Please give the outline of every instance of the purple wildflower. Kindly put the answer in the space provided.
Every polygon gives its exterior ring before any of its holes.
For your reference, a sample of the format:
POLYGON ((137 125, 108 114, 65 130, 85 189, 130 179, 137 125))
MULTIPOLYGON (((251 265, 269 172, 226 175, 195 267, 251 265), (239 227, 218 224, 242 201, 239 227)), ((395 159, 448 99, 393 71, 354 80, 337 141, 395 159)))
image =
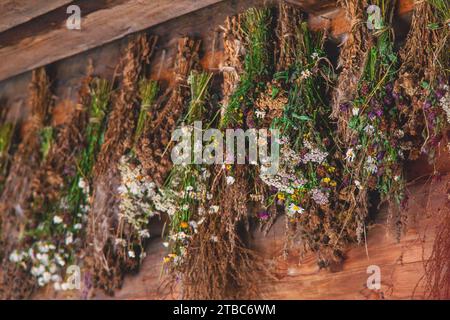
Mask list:
POLYGON ((269 215, 270 216, 268 212, 266 211, 262 211, 257 214, 259 219, 264 220, 265 220, 269 219, 269 215))
POLYGON ((391 97, 387 95, 386 95, 383 100, 385 105, 389 105, 388 106, 392 105, 393 101, 392 97, 391 97))
POLYGON ((387 83, 385 87, 385 90, 390 93, 391 91, 392 93, 393 88, 393 84, 390 82, 391 83, 387 83))
POLYGON ((340 111, 344 112, 348 111, 350 107, 349 103, 343 103, 339 105, 340 111))

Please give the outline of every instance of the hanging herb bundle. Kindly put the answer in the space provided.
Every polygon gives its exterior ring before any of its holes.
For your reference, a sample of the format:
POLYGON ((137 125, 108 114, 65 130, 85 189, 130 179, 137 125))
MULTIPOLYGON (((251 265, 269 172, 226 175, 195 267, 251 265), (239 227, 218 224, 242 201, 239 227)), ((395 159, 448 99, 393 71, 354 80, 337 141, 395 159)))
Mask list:
POLYGON ((157 39, 155 36, 148 39, 146 35, 142 34, 130 40, 128 44, 125 55, 121 60, 122 72, 121 86, 113 105, 104 140, 95 168, 95 172, 96 176, 105 173, 107 168, 109 168, 111 163, 117 163, 121 156, 125 154, 127 150, 131 149, 134 141, 133 136, 130 132, 134 132, 136 121, 136 114, 135 110, 139 108, 136 94, 139 90, 139 79, 144 67, 149 64, 149 60, 153 52, 157 39))
POLYGON ((17 264, 10 261, 10 254, 24 236, 23 232, 26 224, 24 212, 28 205, 27 201, 31 193, 31 182, 39 168, 42 159, 41 148, 42 143, 41 136, 42 130, 49 121, 52 104, 52 98, 50 90, 50 83, 45 70, 42 68, 32 71, 32 79, 29 90, 30 94, 29 101, 31 116, 25 127, 24 135, 11 162, 11 167, 0 200, 2 248, 4 254, 2 263, 3 275, 0 296, 4 299, 16 297, 22 299, 29 295, 28 288, 32 287, 26 274, 22 276, 16 274, 22 272, 17 264))
POLYGON ((66 267, 76 262, 76 257, 81 248, 81 241, 87 216, 86 215, 90 202, 89 179, 96 153, 98 153, 103 129, 103 121, 105 117, 109 100, 110 87, 106 81, 98 79, 92 80, 89 75, 84 81, 79 94, 79 104, 73 112, 69 121, 57 130, 57 137, 49 151, 46 159, 33 182, 33 194, 29 201, 33 204, 27 214, 28 223, 25 229, 25 236, 20 246, 10 254, 10 260, 24 268, 34 280, 39 287, 52 283, 56 290, 69 290, 69 284, 64 282, 63 278, 66 267), (88 106, 90 105, 88 124, 86 118, 88 106), (85 141, 87 145, 83 147, 85 141))
POLYGON ((134 144, 130 153, 122 157, 119 164, 119 170, 121 178, 121 183, 117 190, 118 190, 120 198, 119 202, 118 225, 114 242, 116 246, 116 259, 120 259, 125 266, 124 270, 131 270, 136 267, 145 256, 144 241, 151 236, 148 231, 149 219, 154 216, 156 212, 151 205, 153 197, 156 195, 156 185, 146 174, 144 169, 137 158, 134 152, 141 138, 145 126, 151 116, 151 109, 154 105, 158 91, 158 86, 157 82, 152 80, 142 79, 139 85, 139 94, 141 101, 141 105, 136 128, 134 135, 134 144))
POLYGON ((280 163, 278 172, 274 175, 261 175, 262 180, 277 192, 269 200, 284 205, 289 229, 286 249, 288 249, 293 236, 300 236, 306 249, 312 250, 318 254, 320 266, 325 266, 332 262, 341 260, 343 245, 350 237, 346 224, 348 214, 346 202, 341 200, 339 192, 342 179, 342 167, 340 163, 340 151, 333 142, 334 129, 329 122, 331 111, 327 97, 330 90, 329 85, 334 76, 331 64, 325 57, 324 47, 325 35, 318 33, 311 33, 307 28, 307 23, 302 21, 301 12, 282 6, 280 8, 278 33, 280 49, 279 69, 268 89, 257 104, 258 112, 263 112, 272 122, 272 126, 280 130, 281 138, 280 163))
POLYGON ((211 83, 212 75, 204 72, 192 71, 188 79, 191 90, 191 99, 188 106, 186 115, 183 121, 181 131, 183 135, 181 137, 183 145, 187 150, 174 150, 181 152, 187 152, 183 159, 183 163, 174 165, 164 186, 160 191, 160 195, 155 198, 155 206, 169 215, 170 225, 167 244, 170 253, 165 258, 165 262, 170 264, 172 269, 180 269, 186 256, 190 240, 205 216, 205 204, 212 196, 209 191, 209 181, 211 174, 208 168, 201 161, 191 162, 200 154, 203 158, 203 150, 195 139, 197 135, 201 136, 203 128, 196 126, 214 113, 207 109, 208 90, 211 83))
POLYGON ((341 0, 337 2, 344 10, 347 18, 351 25, 351 30, 346 36, 341 45, 338 66, 341 70, 333 93, 332 110, 332 117, 338 120, 339 125, 338 127, 340 138, 346 138, 347 123, 347 119, 346 115, 341 115, 342 109, 345 109, 346 103, 353 100, 357 94, 358 85, 363 75, 369 52, 373 44, 373 40, 369 35, 369 31, 366 24, 364 12, 367 7, 367 0, 341 0))
POLYGON ((404 134, 399 126, 400 120, 399 111, 396 106, 393 93, 393 85, 396 75, 398 60, 393 48, 393 32, 390 26, 396 1, 372 1, 381 11, 380 21, 374 25, 370 35, 373 43, 364 66, 362 77, 358 83, 358 90, 353 100, 340 105, 341 120, 338 125, 342 146, 345 151, 345 178, 343 183, 347 186, 342 192, 350 201, 356 215, 356 228, 358 241, 362 241, 365 230, 365 220, 368 214, 369 192, 374 191, 380 194, 382 200, 388 200, 393 205, 389 206, 391 219, 397 228, 398 236, 405 221, 397 212, 404 200, 404 184, 402 166, 406 145, 402 139, 404 134))
MULTIPOLYGON (((263 111, 255 111, 255 104, 262 92, 266 91, 267 82, 273 71, 273 48, 272 44, 273 40, 270 35, 273 22, 272 18, 273 10, 268 8, 260 9, 251 8, 243 14, 227 19, 224 30, 225 62, 223 67, 224 75, 222 109, 220 126, 224 129, 228 128, 253 129, 262 128, 267 129, 267 123, 260 121, 263 111)), ((273 212, 274 206, 267 209, 264 203, 268 193, 267 188, 258 177, 259 170, 254 162, 250 168, 240 165, 235 166, 231 165, 226 168, 228 180, 234 179, 236 184, 248 190, 248 194, 236 194, 240 199, 228 198, 230 208, 235 203, 246 203, 251 202, 257 209, 262 221, 266 221, 269 216, 268 211, 273 212), (240 182, 236 177, 247 177, 240 182)), ((241 209, 246 224, 248 225, 246 209, 242 204, 241 209)), ((233 160, 226 155, 226 160, 233 160)), ((277 215, 273 214, 272 219, 277 215)))
MULTIPOLYGON (((255 254, 247 248, 240 233, 240 226, 247 222, 250 185, 248 168, 244 165, 234 165, 214 166, 209 178, 209 171, 201 172, 208 180, 210 193, 204 206, 199 207, 206 213, 200 221, 196 221, 197 231, 190 237, 182 268, 183 296, 187 299, 231 299, 257 296, 256 283, 256 273, 261 267, 255 254)), ((220 128, 244 128, 247 124, 247 115, 253 108, 253 104, 259 87, 264 87, 266 81, 260 81, 271 74, 266 68, 270 65, 269 44, 269 31, 271 20, 270 9, 251 9, 236 18, 227 19, 224 33, 225 53, 225 63, 222 67, 224 73, 224 95, 220 123, 220 128)))
POLYGON ((448 1, 440 0, 415 2, 411 26, 405 46, 400 51, 401 66, 399 70, 399 74, 394 89, 394 97, 402 118, 402 130, 410 142, 408 159, 415 160, 421 152, 429 155, 430 162, 434 159, 437 146, 441 140, 450 120, 450 96, 448 79, 449 75, 448 43, 449 31, 448 23, 450 18, 450 6, 448 1))
MULTIPOLYGON (((232 28, 226 33, 233 37, 236 44, 225 46, 234 51, 229 53, 227 57, 232 57, 232 54, 240 54, 242 49, 245 53, 244 60, 242 64, 238 62, 238 69, 242 66, 242 74, 234 79, 231 78, 231 83, 238 79, 238 84, 232 84, 233 91, 230 96, 226 98, 221 123, 221 128, 236 127, 244 127, 245 121, 245 117, 252 108, 255 98, 259 90, 264 89, 265 83, 264 79, 270 76, 270 69, 271 61, 268 47, 270 43, 270 34, 269 30, 271 22, 271 13, 269 9, 257 9, 251 8, 245 13, 238 16, 238 26, 235 19, 228 21, 228 28, 232 28), (239 36, 236 35, 240 32, 239 36)), ((225 94, 230 90, 225 84, 225 94)), ((236 59, 228 58, 228 61, 232 63, 236 59)), ((236 73, 236 67, 231 66, 231 69, 236 73)), ((226 39, 226 40, 229 44, 231 40, 226 39)))
POLYGON ((1 195, 4 185, 6 179, 8 174, 10 163, 10 153, 12 146, 14 133, 15 129, 15 125, 7 120, 6 117, 7 109, 3 106, 0 111, 0 195, 1 195))
MULTIPOLYGON (((178 194, 180 200, 181 210, 176 211, 171 222, 171 231, 169 235, 171 249, 171 253, 166 257, 166 261, 174 261, 183 281, 183 298, 188 299, 223 299, 255 295, 254 280, 251 273, 257 270, 254 258, 248 249, 246 249, 238 234, 237 225, 247 216, 247 208, 248 196, 243 190, 248 190, 244 168, 232 169, 231 165, 216 167, 211 167, 192 165, 186 169, 179 167, 183 175, 178 172, 171 176, 171 182, 180 178, 182 188, 178 194)), ((211 76, 204 74, 200 79, 192 78, 193 87, 201 88, 201 83, 206 84, 211 76), (195 85, 195 80, 199 80, 199 85, 195 85)), ((212 137, 210 143, 220 143, 212 137)), ((195 117, 188 117, 190 121, 199 119, 195 117)), ((191 111, 189 115, 200 114, 191 111)), ((191 108, 195 106, 191 102, 191 108)))
POLYGON ((178 40, 178 50, 174 68, 174 76, 175 80, 174 84, 167 89, 165 94, 157 101, 151 117, 144 127, 142 136, 135 150, 136 154, 146 173, 158 186, 162 186, 172 166, 170 155, 171 146, 170 142, 172 133, 175 129, 177 124, 180 119, 189 96, 189 88, 186 86, 188 77, 192 70, 198 69, 199 63, 199 51, 201 42, 185 37, 178 40), (163 101, 167 96, 169 97, 167 101, 163 101))
MULTIPOLYGON (((94 170, 94 181, 93 206, 89 216, 88 229, 88 241, 92 246, 90 266, 94 275, 93 284, 110 293, 121 284, 123 274, 122 269, 126 270, 136 267, 139 263, 139 259, 132 261, 126 258, 134 258, 125 254, 123 244, 115 241, 124 230, 124 213, 121 206, 121 197, 115 197, 117 189, 121 182, 121 170, 127 163, 122 157, 132 155, 136 136, 136 124, 139 117, 142 119, 145 113, 141 115, 136 111, 141 109, 139 99, 140 79, 143 78, 156 44, 157 38, 142 34, 134 37, 129 41, 124 57, 120 60, 121 76, 119 89, 113 103, 112 108, 104 138, 94 170)), ((155 99, 151 96, 144 99, 155 99)), ((149 106, 144 106, 145 110, 149 106)))

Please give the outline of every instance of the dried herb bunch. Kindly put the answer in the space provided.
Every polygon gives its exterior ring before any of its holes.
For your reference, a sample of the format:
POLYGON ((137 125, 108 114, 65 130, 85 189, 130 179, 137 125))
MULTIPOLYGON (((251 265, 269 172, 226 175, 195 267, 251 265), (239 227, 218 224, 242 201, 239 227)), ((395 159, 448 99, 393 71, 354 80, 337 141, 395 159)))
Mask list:
POLYGON ((344 39, 340 47, 340 52, 338 64, 338 68, 341 69, 339 75, 335 90, 333 94, 332 109, 332 116, 341 123, 338 128, 341 136, 345 137, 346 123, 347 119, 344 115, 341 120, 341 106, 347 102, 352 101, 357 93, 357 89, 367 62, 369 52, 373 44, 373 40, 369 35, 366 22, 364 20, 364 12, 367 6, 367 0, 341 0, 337 2, 344 9, 347 18, 351 25, 351 30, 344 39))
POLYGON ((152 54, 157 40, 156 36, 149 38, 144 34, 141 34, 131 39, 128 44, 125 55, 120 62, 122 67, 122 73, 119 90, 114 100, 105 135, 103 144, 95 168, 95 174, 97 175, 105 173, 107 168, 109 168, 111 163, 117 163, 121 156, 125 154, 128 149, 132 148, 133 144, 133 136, 130 132, 134 132, 136 124, 136 110, 139 110, 138 97, 137 92, 139 92, 139 80, 142 74, 143 69, 147 65, 152 54))
MULTIPOLYGON (((214 166, 210 172, 207 168, 200 172, 200 177, 206 180, 209 189, 198 210, 200 219, 195 222, 194 234, 190 237, 181 268, 183 283, 183 294, 186 299, 231 299, 256 297, 258 295, 256 285, 256 273, 262 269, 261 265, 256 255, 247 248, 243 238, 249 215, 250 194, 254 180, 250 175, 255 171, 244 165, 229 164, 222 166, 214 166)), ((252 118, 253 105, 259 90, 265 87, 264 78, 268 77, 271 71, 266 69, 271 65, 269 34, 271 19, 271 11, 267 9, 250 9, 237 17, 227 19, 224 32, 225 50, 223 105, 220 112, 221 116, 219 124, 222 129, 252 127, 247 120, 252 118)))
POLYGON ((188 150, 181 149, 177 146, 173 153, 177 154, 178 161, 173 167, 163 188, 160 189, 160 195, 154 199, 155 205, 158 209, 167 213, 170 220, 170 226, 167 244, 169 248, 169 253, 164 261, 175 269, 182 265, 190 239, 197 230, 199 224, 204 214, 206 200, 211 196, 209 189, 208 182, 211 174, 207 166, 200 161, 191 162, 196 157, 195 153, 204 152, 194 139, 195 135, 201 134, 201 130, 208 128, 198 127, 199 122, 207 120, 212 113, 207 103, 209 87, 211 83, 212 75, 204 72, 192 71, 188 80, 191 90, 191 98, 184 117, 181 129, 183 146, 188 150), (195 148, 190 148, 193 143, 195 148))
POLYGON ((274 175, 261 174, 261 179, 274 191, 268 201, 285 207, 288 230, 288 238, 286 244, 286 254, 291 247, 293 238, 301 238, 304 248, 318 253, 319 265, 324 267, 333 262, 339 262, 342 258, 342 250, 346 242, 352 239, 354 232, 348 226, 349 215, 347 202, 340 195, 343 170, 341 160, 341 153, 334 140, 335 127, 329 121, 331 110, 328 98, 331 92, 330 84, 335 80, 331 64, 325 56, 324 45, 326 34, 309 32, 300 12, 282 6, 280 9, 278 35, 280 46, 280 55, 284 57, 269 86, 270 90, 263 95, 266 109, 258 109, 262 114, 262 119, 268 116, 273 128, 277 128, 280 132, 279 142, 281 146, 278 172, 274 175), (269 117, 272 112, 276 117, 269 117), (288 16, 285 12, 291 12, 288 16))
POLYGON ((31 115, 25 126, 23 137, 11 162, 11 167, 0 199, 1 229, 2 259, 3 276, 0 291, 2 299, 19 298, 27 298, 30 293, 29 288, 34 285, 16 263, 11 263, 10 254, 24 236, 23 231, 27 222, 24 212, 28 207, 27 201, 31 194, 33 180, 42 160, 41 147, 42 143, 41 132, 50 119, 52 104, 52 96, 50 90, 50 82, 45 70, 42 68, 32 71, 32 79, 29 90, 29 103, 31 115))
POLYGON ((260 9, 251 8, 243 14, 239 15, 237 19, 239 26, 236 31, 236 20, 234 19, 227 23, 230 30, 225 33, 226 36, 225 41, 229 43, 228 39, 229 35, 236 37, 233 50, 231 45, 226 46, 225 49, 234 51, 227 54, 225 61, 233 62, 232 58, 232 54, 239 54, 241 50, 245 50, 244 61, 239 63, 236 67, 223 70, 227 73, 234 71, 242 66, 242 74, 238 77, 224 79, 228 81, 224 86, 226 95, 230 91, 229 87, 234 89, 229 97, 225 98, 222 119, 220 125, 222 128, 233 127, 244 127, 245 123, 245 117, 252 109, 255 98, 259 91, 264 89, 265 83, 264 79, 271 75, 271 57, 269 48, 270 42, 271 12, 268 8, 260 9), (241 35, 236 36, 238 29, 241 35), (238 80, 237 84, 234 83, 238 80))
POLYGON ((178 40, 178 52, 175 61, 174 72, 175 82, 156 103, 151 116, 144 127, 141 140, 135 150, 136 154, 146 173, 158 186, 162 185, 167 177, 172 165, 170 158, 171 144, 170 145, 171 135, 175 128, 183 113, 185 105, 189 98, 189 88, 187 84, 188 77, 191 71, 198 69, 199 63, 199 51, 201 42, 185 37, 178 40), (168 97, 167 101, 164 100, 168 97))
POLYGON ((402 228, 405 224, 405 217, 399 215, 400 207, 405 204, 403 169, 402 164, 405 158, 404 151, 407 147, 403 132, 400 127, 400 113, 395 104, 393 85, 397 75, 398 59, 393 47, 393 30, 390 26, 396 1, 372 1, 372 5, 377 5, 381 11, 380 21, 375 24, 369 34, 373 43, 363 67, 363 72, 357 87, 357 92, 352 100, 339 105, 341 119, 338 123, 339 138, 342 142, 341 146, 345 153, 345 178, 343 183, 348 186, 342 191, 351 197, 351 205, 355 212, 358 241, 362 241, 365 234, 366 223, 369 207, 369 194, 373 191, 381 195, 381 201, 388 200, 390 204, 390 220, 397 229, 397 235, 400 236, 402 228))
POLYGON ((394 87, 394 97, 402 117, 402 129, 410 141, 410 146, 408 158, 412 160, 417 159, 420 153, 428 154, 429 160, 434 160, 436 149, 443 137, 446 128, 450 122, 450 97, 448 80, 449 76, 448 42, 449 32, 448 26, 450 6, 446 0, 434 0, 415 2, 411 26, 406 43, 402 48, 400 52, 401 65, 398 77, 394 87))
POLYGON ((117 190, 120 196, 118 208, 118 221, 114 240, 116 256, 117 260, 122 261, 122 270, 124 271, 136 269, 145 256, 144 241, 150 237, 148 226, 150 218, 157 214, 151 205, 153 197, 156 195, 156 185, 146 173, 136 156, 135 152, 137 144, 141 138, 145 127, 151 116, 154 105, 158 92, 158 85, 156 81, 150 80, 144 78, 140 81, 139 88, 139 96, 141 103, 136 129, 134 133, 134 144, 132 150, 121 158, 118 166, 121 180, 120 185, 117 190))
POLYGON ((32 195, 28 201, 32 204, 26 213, 27 223, 23 240, 10 255, 10 260, 14 262, 34 278, 34 283, 41 287, 51 283, 55 290, 68 290, 70 284, 65 282, 64 278, 66 268, 70 265, 78 262, 78 256, 82 250, 88 209, 90 204, 90 175, 95 157, 98 152, 100 138, 103 131, 103 122, 108 104, 110 87, 107 82, 88 76, 83 82, 79 95, 79 103, 73 111, 68 121, 60 127, 55 128, 56 138, 52 144, 45 161, 38 172, 32 184, 32 195))

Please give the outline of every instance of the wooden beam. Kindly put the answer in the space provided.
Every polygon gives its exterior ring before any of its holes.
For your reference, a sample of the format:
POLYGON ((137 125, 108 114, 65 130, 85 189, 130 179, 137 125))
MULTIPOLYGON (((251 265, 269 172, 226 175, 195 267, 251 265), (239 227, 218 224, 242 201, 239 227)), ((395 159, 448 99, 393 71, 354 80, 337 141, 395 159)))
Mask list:
POLYGON ((0 11, 1 15, 0 24, 0 32, 7 30, 21 24, 25 23, 30 20, 40 16, 64 5, 66 5, 72 2, 72 0, 36 0, 32 1, 28 0, 3 0, 0 4, 0 11))
MULTIPOLYGON (((45 24, 44 30, 36 31, 30 27, 33 32, 27 29, 28 23, 21 26, 20 38, 11 29, 0 34, 0 61, 7 62, 0 64, 0 81, 33 69, 77 54, 108 43, 132 33, 144 30, 167 21, 212 5, 222 2, 233 2, 228 0, 160 0, 101 0, 94 7, 81 11, 86 14, 82 18, 82 30, 67 30, 63 19, 56 20, 55 25, 47 26, 43 20, 40 25, 45 24)), ((337 7, 335 1, 287 0, 287 1, 300 7, 309 14, 309 24, 312 29, 318 29, 330 27, 332 36, 338 38, 349 30, 349 24, 342 9, 337 7)), ((413 0, 399 0, 398 14, 403 15, 411 11, 413 7, 413 0)))
POLYGON ((135 32, 143 30, 172 19, 223 1, 224 0, 179 0, 175 1, 169 0, 128 0, 116 6, 94 12, 82 18, 81 30, 68 30, 63 23, 43 34, 28 37, 13 45, 0 48, 0 81, 33 69, 113 41, 135 32))

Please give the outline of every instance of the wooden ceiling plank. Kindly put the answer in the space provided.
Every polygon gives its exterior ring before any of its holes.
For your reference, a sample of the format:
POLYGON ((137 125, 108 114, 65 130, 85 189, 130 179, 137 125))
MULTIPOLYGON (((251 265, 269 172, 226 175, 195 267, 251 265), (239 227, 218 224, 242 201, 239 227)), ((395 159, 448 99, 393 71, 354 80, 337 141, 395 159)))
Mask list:
POLYGON ((96 11, 82 18, 81 30, 68 30, 64 24, 45 34, 27 38, 14 45, 0 48, 0 61, 7 62, 0 64, 0 81, 30 70, 102 45, 124 37, 132 33, 146 29, 172 19, 220 2, 224 0, 179 0, 175 2, 171 0, 154 0, 150 1, 136 0, 130 0, 120 5, 102 10, 96 11))
POLYGON ((99 46, 124 37, 129 34, 140 31, 164 22, 222 1, 224 0, 179 0, 175 2, 171 0, 155 0, 151 1, 131 0, 120 5, 110 8, 93 12, 82 19, 81 30, 68 30, 64 24, 45 34, 29 37, 11 46, 0 48, 0 61, 8 62, 0 64, 0 81, 30 70, 99 46))
MULTIPOLYGON (((171 0, 128 0, 118 5, 98 10, 83 17, 81 30, 68 30, 63 23, 45 33, 38 33, 24 38, 17 42, 0 48, 0 61, 7 62, 0 64, 0 81, 4 80, 33 69, 77 54, 113 41, 135 32, 147 29, 186 14, 208 7, 227 0, 179 0, 175 2, 171 0)), ((312 29, 319 29, 331 27, 331 34, 336 40, 349 31, 349 23, 342 9, 329 6, 330 1, 325 1, 315 8, 320 11, 315 13, 310 6, 309 24, 312 29)), ((401 0, 398 9, 398 14, 402 15, 412 10, 413 0, 401 0)), ((312 0, 287 0, 302 6, 308 6, 312 0)))

